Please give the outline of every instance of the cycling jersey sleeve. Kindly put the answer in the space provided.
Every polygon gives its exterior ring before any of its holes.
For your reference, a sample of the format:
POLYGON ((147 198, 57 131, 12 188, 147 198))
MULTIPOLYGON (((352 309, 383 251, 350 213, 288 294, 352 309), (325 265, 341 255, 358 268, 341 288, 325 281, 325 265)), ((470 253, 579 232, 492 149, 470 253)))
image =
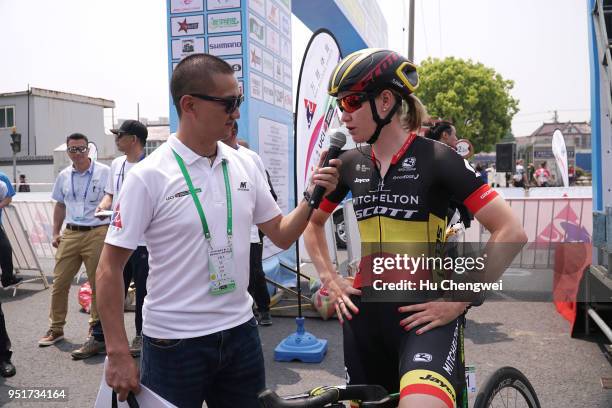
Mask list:
POLYGON ((477 176, 474 170, 467 161, 462 158, 453 150, 444 145, 438 145, 436 148, 436 158, 442 164, 434 167, 439 171, 438 176, 442 183, 452 194, 457 199, 464 203, 471 213, 475 214, 482 208, 496 197, 497 193, 486 184, 481 178, 477 176))

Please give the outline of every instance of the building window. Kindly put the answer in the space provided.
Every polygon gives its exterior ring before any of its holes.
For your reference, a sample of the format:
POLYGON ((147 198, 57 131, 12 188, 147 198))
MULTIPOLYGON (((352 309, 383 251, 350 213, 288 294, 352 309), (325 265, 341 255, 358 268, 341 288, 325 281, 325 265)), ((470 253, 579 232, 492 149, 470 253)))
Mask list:
POLYGON ((147 156, 153 152, 153 151, 164 143, 164 141, 158 140, 150 140, 152 141, 147 141, 145 147, 145 153, 147 156))
POLYGON ((0 108, 0 128, 11 128, 15 126, 14 119, 14 113, 15 107, 13 106, 3 106, 1 107, 0 108))

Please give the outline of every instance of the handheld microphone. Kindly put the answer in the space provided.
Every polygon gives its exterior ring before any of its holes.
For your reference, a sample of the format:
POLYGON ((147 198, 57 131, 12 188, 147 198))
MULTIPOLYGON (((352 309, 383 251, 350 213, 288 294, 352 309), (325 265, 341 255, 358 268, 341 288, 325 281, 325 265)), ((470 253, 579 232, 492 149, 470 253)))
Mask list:
MULTIPOLYGON (((328 167, 330 160, 337 158, 340 154, 346 142, 346 128, 339 128, 334 130, 330 138, 330 144, 328 152, 322 167, 328 167)), ((308 204, 312 209, 318 208, 323 198, 325 191, 324 187, 316 185, 308 204)))

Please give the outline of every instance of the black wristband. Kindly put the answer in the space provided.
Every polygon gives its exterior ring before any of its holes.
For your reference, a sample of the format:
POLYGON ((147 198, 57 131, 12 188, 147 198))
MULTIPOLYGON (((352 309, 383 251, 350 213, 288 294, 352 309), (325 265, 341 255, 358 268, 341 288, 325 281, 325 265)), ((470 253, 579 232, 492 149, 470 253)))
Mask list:
POLYGON ((307 203, 309 203, 311 199, 311 193, 308 192, 308 190, 304 190, 303 194, 304 198, 305 199, 307 203))

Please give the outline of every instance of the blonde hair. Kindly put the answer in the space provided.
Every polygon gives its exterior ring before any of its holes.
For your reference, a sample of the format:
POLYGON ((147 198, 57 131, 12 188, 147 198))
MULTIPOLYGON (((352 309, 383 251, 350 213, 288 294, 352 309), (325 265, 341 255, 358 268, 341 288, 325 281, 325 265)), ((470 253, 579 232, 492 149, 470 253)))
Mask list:
POLYGON ((423 104, 414 94, 410 94, 407 99, 402 99, 402 106, 398 113, 400 116, 400 122, 403 128, 408 131, 418 131, 424 122, 430 119, 426 109, 426 108, 423 104))

